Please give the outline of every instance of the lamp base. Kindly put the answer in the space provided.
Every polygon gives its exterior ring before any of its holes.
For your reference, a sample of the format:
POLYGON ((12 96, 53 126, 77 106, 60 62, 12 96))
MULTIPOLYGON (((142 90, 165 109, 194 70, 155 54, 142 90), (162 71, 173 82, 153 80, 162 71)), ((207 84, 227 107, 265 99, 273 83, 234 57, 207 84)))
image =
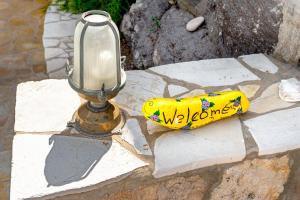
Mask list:
POLYGON ((73 116, 73 123, 70 123, 70 126, 75 128, 76 130, 85 135, 93 137, 103 137, 110 136, 114 134, 113 132, 123 127, 125 121, 123 116, 119 108, 115 105, 109 102, 106 103, 104 107, 100 108, 94 107, 92 102, 86 102, 80 106, 73 116))

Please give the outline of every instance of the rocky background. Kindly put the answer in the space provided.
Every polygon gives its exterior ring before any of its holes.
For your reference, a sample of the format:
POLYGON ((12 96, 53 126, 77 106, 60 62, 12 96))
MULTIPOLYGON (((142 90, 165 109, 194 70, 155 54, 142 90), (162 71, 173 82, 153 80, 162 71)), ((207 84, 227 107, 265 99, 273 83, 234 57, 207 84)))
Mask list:
POLYGON ((220 57, 229 57, 255 53, 263 53, 272 54, 277 45, 276 55, 291 63, 297 63, 300 57, 299 42, 299 25, 299 9, 296 9, 298 4, 295 0, 289 0, 284 4, 283 0, 252 1, 244 0, 239 1, 229 0, 148 0, 138 0, 131 7, 129 12, 124 17, 120 29, 131 49, 133 57, 132 62, 134 68, 145 69, 154 66, 171 63, 187 61, 220 57), (198 24, 197 30, 189 31, 187 25, 189 21, 198 16, 203 16, 206 22, 198 24), (292 42, 289 42, 291 37, 296 39, 292 42), (287 48, 286 42, 290 44, 291 48, 287 48), (278 34, 281 40, 282 41, 278 42, 278 34), (279 35, 279 30, 284 33, 279 35))

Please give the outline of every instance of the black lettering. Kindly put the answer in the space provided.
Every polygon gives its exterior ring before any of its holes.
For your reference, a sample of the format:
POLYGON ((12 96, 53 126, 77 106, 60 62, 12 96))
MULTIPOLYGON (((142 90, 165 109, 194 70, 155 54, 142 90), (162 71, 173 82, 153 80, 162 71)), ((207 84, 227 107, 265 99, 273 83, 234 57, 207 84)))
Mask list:
POLYGON ((178 123, 182 123, 182 119, 184 119, 184 115, 181 114, 176 117, 180 120, 178 122, 178 123), (179 118, 179 117, 180 117, 181 118, 179 118))
POLYGON ((231 108, 227 106, 229 105, 227 103, 224 108, 222 110, 222 114, 227 114, 229 109, 231 108))
POLYGON ((211 115, 213 118, 213 115, 220 114, 220 110, 219 109, 217 110, 211 110, 211 115))
POLYGON ((163 117, 166 125, 167 124, 170 122, 170 124, 173 124, 177 111, 177 109, 176 109, 173 117, 173 121, 172 119, 169 119, 167 120, 163 111, 163 117))
POLYGON ((195 119, 199 113, 200 112, 195 112, 197 113, 194 113, 192 117, 192 121, 198 121, 198 119, 195 119))
POLYGON ((190 111, 188 106, 188 113, 186 123, 188 123, 189 119, 189 117, 190 111))
POLYGON ((201 120, 206 118, 207 116, 208 118, 208 113, 204 110, 203 110, 200 115, 200 118, 201 120), (204 113, 204 117, 203 115, 204 113))

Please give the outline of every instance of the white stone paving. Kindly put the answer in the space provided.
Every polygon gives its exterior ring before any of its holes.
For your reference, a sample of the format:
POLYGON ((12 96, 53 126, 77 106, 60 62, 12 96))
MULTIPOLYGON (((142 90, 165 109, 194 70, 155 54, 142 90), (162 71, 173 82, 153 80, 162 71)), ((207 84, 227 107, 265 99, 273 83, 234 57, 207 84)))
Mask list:
POLYGON ((255 96, 256 92, 259 90, 260 86, 255 84, 252 84, 248 85, 242 85, 237 87, 248 97, 246 98, 253 98, 251 97, 255 96))
POLYGON ((240 122, 237 117, 226 119, 200 128, 187 131, 185 130, 175 131, 164 134, 157 139, 154 146, 155 162, 155 168, 153 175, 157 178, 187 171, 217 164, 228 163, 242 160, 246 154, 245 146, 240 122))
POLYGON ((278 67, 269 60, 265 55, 260 53, 261 54, 253 54, 241 56, 238 58, 240 58, 251 67, 259 70, 263 72, 268 72, 274 74, 278 71, 278 67))
POLYGON ((67 58, 71 60, 73 59, 73 39, 76 23, 80 15, 71 15, 73 14, 63 12, 58 10, 57 6, 52 5, 48 7, 45 17, 44 26, 43 42, 45 50, 45 56, 47 67, 47 72, 51 78, 57 78, 66 77, 64 70, 57 70, 65 66, 67 58))
POLYGON ((240 63, 236 59, 232 58, 221 58, 219 59, 215 59, 195 61, 185 62, 154 67, 150 69, 155 72, 166 76, 173 79, 182 80, 191 83, 197 84, 201 86, 223 86, 236 84, 245 81, 256 80, 260 80, 259 78, 247 69, 240 63))
POLYGON ((251 102, 250 106, 249 111, 257 113, 263 113, 274 110, 282 108, 285 108, 294 105, 294 103, 290 103, 286 102, 281 99, 280 98, 278 92, 279 94, 279 83, 275 83, 268 87, 261 95, 261 96, 252 101, 251 102))
POLYGON ((177 85, 170 84, 169 86, 168 84, 168 90, 171 97, 175 96, 188 91, 188 89, 184 87, 177 85))
POLYGON ((158 97, 163 97, 165 86, 166 88, 166 82, 160 77, 141 70, 135 70, 126 72, 127 76, 127 81, 125 86, 115 98, 114 101, 115 101, 132 116, 142 115, 142 104, 147 100, 151 98, 158 97))
POLYGON ((41 198, 51 194, 62 195, 70 193, 78 193, 94 189, 96 184, 104 182, 104 184, 114 181, 119 181, 135 169, 148 165, 123 148, 119 143, 108 141, 104 142, 97 140, 84 138, 56 135, 43 135, 19 134, 14 137, 13 148, 10 197, 11 200, 22 199, 41 198))
POLYGON ((80 99, 76 92, 71 88, 66 80, 59 80, 49 79, 47 80, 33 82, 33 81, 22 83, 17 86, 16 102, 15 117, 15 125, 14 129, 18 132, 40 132, 59 131, 63 131, 66 127, 67 122, 71 120, 73 114, 80 105, 80 99))
POLYGON ((258 146, 259 150, 259 155, 273 154, 295 149, 300 147, 300 122, 299 118, 300 114, 300 107, 296 107, 291 109, 283 110, 266 114, 252 119, 246 120, 244 123, 248 128, 258 146))
POLYGON ((196 96, 200 95, 205 94, 205 90, 201 89, 197 89, 193 90, 179 97, 182 98, 187 97, 196 96))
POLYGON ((147 120, 147 130, 150 135, 154 134, 158 132, 167 131, 171 131, 172 129, 156 124, 155 123, 150 121, 151 120, 147 120))
POLYGON ((122 133, 121 138, 134 147, 136 151, 138 154, 147 155, 152 155, 152 154, 151 150, 143 133, 137 120, 138 119, 128 119, 126 122, 125 126, 122 129, 122 133))

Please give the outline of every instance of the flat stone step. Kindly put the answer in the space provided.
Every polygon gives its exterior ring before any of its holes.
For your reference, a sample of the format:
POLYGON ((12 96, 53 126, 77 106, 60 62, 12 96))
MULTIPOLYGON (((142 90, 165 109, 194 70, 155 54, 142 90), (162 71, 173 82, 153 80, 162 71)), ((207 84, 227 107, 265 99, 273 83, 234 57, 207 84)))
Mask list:
POLYGON ((123 179, 136 169, 149 165, 136 157, 124 148, 118 143, 114 141, 103 141, 78 137, 55 135, 19 134, 14 137, 13 144, 13 151, 10 194, 11 200, 20 199, 40 198, 48 196, 65 195, 69 193, 78 193, 94 189, 96 184, 103 183, 102 186, 123 179))

